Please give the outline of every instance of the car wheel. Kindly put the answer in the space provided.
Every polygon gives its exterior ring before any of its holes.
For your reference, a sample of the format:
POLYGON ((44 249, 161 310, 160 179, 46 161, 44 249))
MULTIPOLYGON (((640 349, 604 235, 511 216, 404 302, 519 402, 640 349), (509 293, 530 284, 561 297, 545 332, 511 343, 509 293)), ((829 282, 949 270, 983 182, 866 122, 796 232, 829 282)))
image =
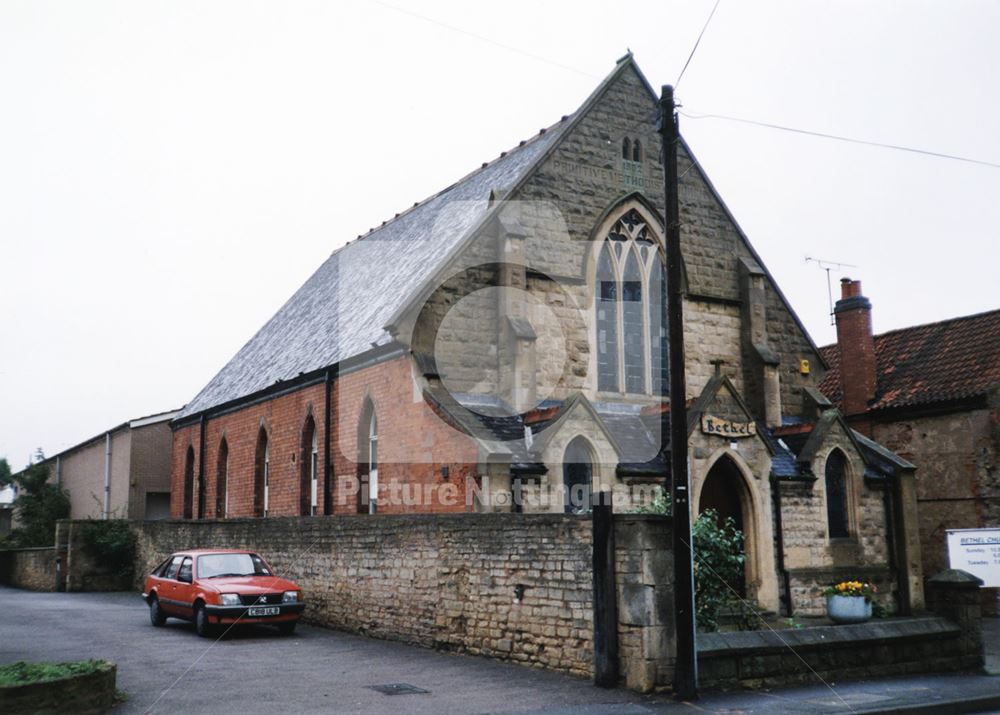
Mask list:
POLYGON ((201 604, 196 607, 195 618, 195 629, 197 634, 201 637, 208 637, 212 635, 212 628, 209 623, 207 613, 205 609, 201 604))
POLYGON ((294 634, 296 627, 298 621, 290 621, 288 622, 284 622, 277 625, 280 634, 285 636, 289 636, 294 634))
POLYGON ((167 617, 163 612, 159 604, 158 599, 154 595, 149 603, 149 614, 151 624, 155 627, 161 627, 165 624, 167 617))

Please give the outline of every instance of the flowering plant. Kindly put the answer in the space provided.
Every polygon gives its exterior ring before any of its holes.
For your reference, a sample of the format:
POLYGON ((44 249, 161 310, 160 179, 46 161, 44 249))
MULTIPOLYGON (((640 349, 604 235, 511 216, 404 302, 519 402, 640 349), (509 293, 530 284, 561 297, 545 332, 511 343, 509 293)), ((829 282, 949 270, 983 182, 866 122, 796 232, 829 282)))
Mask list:
POLYGON ((877 588, 874 584, 858 581, 845 581, 826 588, 823 593, 828 596, 832 595, 852 597, 864 597, 867 601, 871 601, 874 594, 877 593, 877 588))

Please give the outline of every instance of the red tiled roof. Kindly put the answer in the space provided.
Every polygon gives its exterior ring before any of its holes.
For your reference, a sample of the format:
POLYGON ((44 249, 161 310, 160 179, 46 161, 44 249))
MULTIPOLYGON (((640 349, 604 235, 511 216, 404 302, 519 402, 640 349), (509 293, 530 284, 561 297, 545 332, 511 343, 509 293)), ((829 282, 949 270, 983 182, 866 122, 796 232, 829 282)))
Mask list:
MULTIPOLYGON (((1000 309, 979 314, 887 332, 874 337, 877 369, 877 386, 875 398, 869 406, 871 410, 930 404, 977 396, 1000 384, 1000 309)), ((835 344, 823 347, 819 350, 831 367, 818 388, 839 406, 842 398, 840 385, 839 352, 835 344)))

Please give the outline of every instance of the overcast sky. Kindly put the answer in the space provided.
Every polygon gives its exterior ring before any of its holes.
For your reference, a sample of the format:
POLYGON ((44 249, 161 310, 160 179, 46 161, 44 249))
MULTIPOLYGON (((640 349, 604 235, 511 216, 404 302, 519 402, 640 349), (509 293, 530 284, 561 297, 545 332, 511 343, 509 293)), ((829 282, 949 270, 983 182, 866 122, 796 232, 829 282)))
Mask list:
MULTIPOLYGON (((0 6, 0 452, 18 469, 38 445, 50 455, 128 419, 181 406, 194 395, 335 248, 575 110, 629 47, 654 87, 675 80, 714 2, 413 2, 58 2, 5 0, 0 6)), ((1000 169, 833 141, 714 119, 683 119, 682 132, 818 344, 832 342, 825 273, 805 256, 856 265, 833 274, 861 278, 873 303, 876 332, 1000 307, 997 275, 1000 169)), ((1000 110, 996 74, 1000 67, 1000 2, 722 2, 677 92, 686 112, 713 113, 1000 162, 1000 110)))

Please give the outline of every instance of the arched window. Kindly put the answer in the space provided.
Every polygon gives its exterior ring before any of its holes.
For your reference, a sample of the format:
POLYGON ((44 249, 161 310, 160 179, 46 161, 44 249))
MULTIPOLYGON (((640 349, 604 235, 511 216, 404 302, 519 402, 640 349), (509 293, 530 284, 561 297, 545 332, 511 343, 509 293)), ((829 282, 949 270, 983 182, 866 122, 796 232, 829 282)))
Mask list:
POLYGON ((194 511, 195 475, 194 465, 195 457, 193 447, 190 445, 186 453, 183 480, 183 510, 182 514, 184 519, 192 519, 194 511))
POLYGON ((598 378, 599 389, 603 391, 618 391, 618 375, 617 300, 618 286, 615 273, 610 242, 605 242, 599 257, 597 271, 596 301, 597 309, 597 344, 598 378))
POLYGON ((622 143, 622 155, 623 159, 627 160, 631 160, 632 154, 631 142, 629 138, 625 137, 622 143))
POLYGON ((267 516, 269 509, 269 456, 268 435, 262 424, 259 431, 256 449, 255 460, 254 487, 254 516, 261 517, 267 516))
POLYGON ((373 403, 366 399, 358 427, 358 474, 360 485, 358 493, 358 513, 374 514, 377 510, 379 467, 378 444, 378 427, 377 418, 373 403))
POLYGON ((849 536, 849 524, 847 482, 847 461, 843 452, 835 448, 827 458, 825 469, 825 481, 827 508, 828 529, 830 538, 845 538, 849 536))
POLYGON ((318 483, 318 454, 317 433, 313 416, 309 415, 304 426, 302 434, 300 457, 300 515, 316 515, 317 511, 318 483))
POLYGON ((369 493, 370 513, 375 513, 377 510, 378 488, 378 449, 377 418, 373 409, 369 425, 369 434, 368 438, 369 450, 369 458, 368 462, 369 470, 369 493))
POLYGON ((568 445, 565 453, 563 466, 564 496, 564 512, 568 514, 584 514, 591 511, 593 486, 592 482, 593 476, 592 452, 586 439, 582 437, 576 437, 568 445))
POLYGON ((608 233, 598 256, 596 276, 596 328, 598 387, 600 391, 658 395, 665 384, 665 328, 662 317, 665 278, 662 256, 652 239, 646 220, 633 208, 620 218, 608 233))
POLYGON ((632 160, 639 163, 642 159, 642 153, 640 140, 636 139, 633 144, 632 155, 632 160))
POLYGON ((669 387, 669 362, 667 356, 667 335, 664 314, 667 298, 665 291, 665 267, 662 261, 655 260, 649 274, 647 309, 650 340, 650 365, 651 383, 650 390, 653 395, 663 394, 669 387))
POLYGON ((228 447, 227 440, 223 437, 220 444, 218 456, 217 468, 216 491, 216 507, 215 505, 216 518, 226 518, 228 513, 228 447))

